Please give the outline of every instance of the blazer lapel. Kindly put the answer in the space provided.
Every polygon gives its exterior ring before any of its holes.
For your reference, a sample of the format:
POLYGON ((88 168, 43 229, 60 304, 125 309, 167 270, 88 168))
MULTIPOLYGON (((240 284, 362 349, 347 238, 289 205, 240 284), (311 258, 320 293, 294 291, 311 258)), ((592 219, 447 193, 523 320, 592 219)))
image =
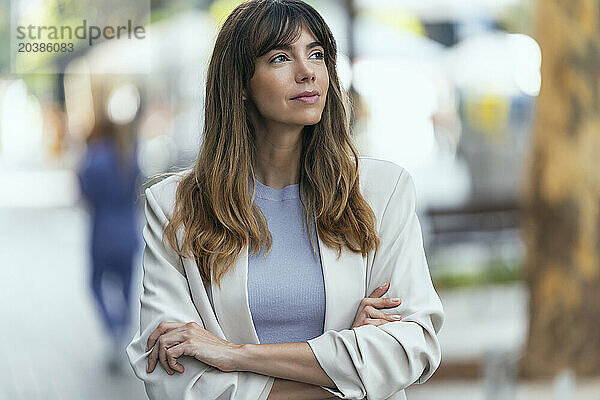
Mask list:
POLYGON ((211 288, 215 313, 223 331, 229 341, 239 344, 258 344, 259 340, 253 323, 249 306, 247 287, 248 263, 248 247, 246 246, 234 263, 232 269, 222 276, 221 289, 211 278, 211 288))
MULTIPOLYGON (((326 306, 324 331, 333 330, 349 329, 354 319, 358 305, 365 295, 365 270, 366 260, 359 254, 348 251, 342 251, 341 257, 337 260, 337 250, 326 246, 317 233, 326 295, 326 306)), ((215 314, 221 328, 229 341, 240 344, 250 343, 255 344, 260 343, 254 325, 249 307, 247 286, 248 268, 248 247, 246 247, 237 259, 231 270, 222 277, 221 289, 214 281, 210 281, 215 314)))
MULTIPOLYGON (((201 317, 204 328, 224 339, 226 338, 225 334, 216 317, 212 312, 205 312, 213 309, 211 303, 207 295, 207 289, 205 287, 198 269, 198 265, 192 257, 180 257, 181 262, 184 274, 188 283, 192 299, 201 317)), ((183 242, 184 231, 183 226, 180 226, 176 233, 178 244, 183 242)))
POLYGON ((366 260, 359 254, 343 248, 340 258, 337 260, 337 249, 326 246, 319 237, 320 254, 325 286, 326 300, 324 331, 350 329, 355 317, 358 305, 365 295, 366 286, 365 277, 366 260))

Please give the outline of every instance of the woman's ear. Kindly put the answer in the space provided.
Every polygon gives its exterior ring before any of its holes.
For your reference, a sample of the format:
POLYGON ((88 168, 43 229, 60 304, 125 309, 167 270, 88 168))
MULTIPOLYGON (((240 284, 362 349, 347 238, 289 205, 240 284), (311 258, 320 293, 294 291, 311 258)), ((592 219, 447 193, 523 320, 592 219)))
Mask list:
POLYGON ((243 101, 246 101, 247 99, 247 94, 246 89, 242 89, 242 97, 243 101))

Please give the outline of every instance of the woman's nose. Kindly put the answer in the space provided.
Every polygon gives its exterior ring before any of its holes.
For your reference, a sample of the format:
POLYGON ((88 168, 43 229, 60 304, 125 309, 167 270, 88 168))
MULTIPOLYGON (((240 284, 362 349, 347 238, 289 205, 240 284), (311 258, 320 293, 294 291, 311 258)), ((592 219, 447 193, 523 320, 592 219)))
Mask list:
POLYGON ((313 81, 315 80, 315 76, 314 69, 307 61, 299 61, 298 64, 298 71, 296 75, 296 81, 299 83, 306 81, 313 81))

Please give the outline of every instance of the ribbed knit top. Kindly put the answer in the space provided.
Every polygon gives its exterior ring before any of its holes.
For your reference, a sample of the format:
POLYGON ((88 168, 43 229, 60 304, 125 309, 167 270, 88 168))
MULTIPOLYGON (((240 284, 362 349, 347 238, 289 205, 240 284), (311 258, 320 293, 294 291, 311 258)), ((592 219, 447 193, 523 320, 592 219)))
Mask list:
MULTIPOLYGON (((263 249, 257 254, 249 254, 248 265, 248 289, 249 305, 254 325, 261 343, 305 342, 322 334, 325 314, 325 290, 315 225, 312 219, 313 238, 317 253, 314 253, 308 231, 304 225, 298 184, 289 185, 281 189, 275 189, 256 181, 256 193, 254 201, 264 214, 273 240, 271 251, 266 257, 263 249)), ((252 180, 249 178, 249 187, 252 192, 252 180)))

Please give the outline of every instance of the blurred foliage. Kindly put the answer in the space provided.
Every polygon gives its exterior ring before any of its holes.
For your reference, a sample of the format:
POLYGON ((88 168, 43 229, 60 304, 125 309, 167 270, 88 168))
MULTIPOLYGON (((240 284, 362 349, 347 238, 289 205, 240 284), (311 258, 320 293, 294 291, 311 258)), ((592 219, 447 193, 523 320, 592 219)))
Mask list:
POLYGON ((151 6, 150 23, 155 23, 160 21, 167 20, 174 16, 185 12, 191 9, 206 9, 208 2, 207 0, 151 0, 151 6))
MULTIPOLYGON (((209 13, 215 20, 220 25, 224 22, 226 18, 237 6, 246 0, 214 0, 209 7, 209 13)), ((318 9, 318 4, 311 0, 304 0, 305 2, 318 9)))
POLYGON ((178 10, 174 7, 164 7, 166 8, 153 9, 151 13, 150 19, 150 23, 156 23, 165 20, 167 20, 175 15, 180 11, 178 10))
MULTIPOLYGON (((483 266, 478 272, 460 273, 446 273, 436 274, 434 268, 432 271, 432 276, 436 289, 450 289, 479 286, 493 284, 501 284, 519 281, 523 279, 523 266, 521 260, 504 260, 496 259, 483 266)), ((440 269, 446 271, 451 270, 451 268, 445 267, 440 269)))
POLYGON ((9 37, 10 21, 10 5, 9 0, 0 0, 0 38, 3 38, 0 41, 0 73, 8 73, 10 70, 10 40, 6 39, 9 37))
POLYGON ((220 24, 224 22, 226 17, 240 4, 244 1, 242 0, 216 0, 209 6, 209 12, 212 17, 220 24))
POLYGON ((537 2, 534 0, 521 0, 508 8, 508 10, 500 19, 499 24, 501 28, 511 33, 522 33, 534 37, 535 31, 535 24, 536 6, 537 2))
POLYGON ((56 96, 56 92, 58 89, 58 75, 54 73, 36 73, 34 74, 22 74, 20 77, 25 83, 29 91, 37 97, 42 98, 46 96, 56 96))

